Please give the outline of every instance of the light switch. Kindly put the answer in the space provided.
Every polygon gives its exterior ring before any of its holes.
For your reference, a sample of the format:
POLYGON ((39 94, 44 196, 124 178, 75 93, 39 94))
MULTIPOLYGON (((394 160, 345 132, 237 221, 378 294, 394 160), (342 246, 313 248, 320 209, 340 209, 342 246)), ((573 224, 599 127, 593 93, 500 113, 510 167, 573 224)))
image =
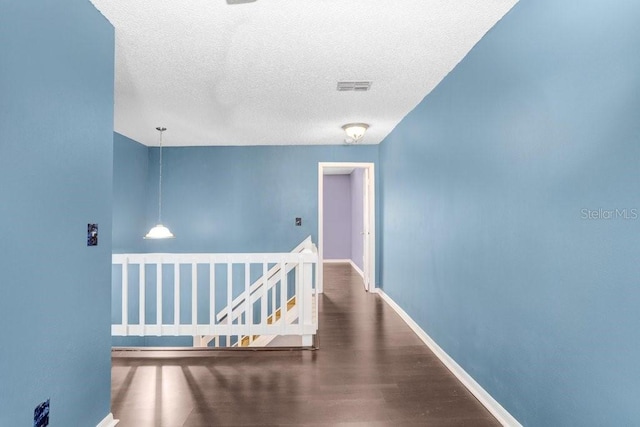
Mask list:
POLYGON ((88 224, 87 233, 87 246, 97 246, 98 244, 98 224, 88 224))

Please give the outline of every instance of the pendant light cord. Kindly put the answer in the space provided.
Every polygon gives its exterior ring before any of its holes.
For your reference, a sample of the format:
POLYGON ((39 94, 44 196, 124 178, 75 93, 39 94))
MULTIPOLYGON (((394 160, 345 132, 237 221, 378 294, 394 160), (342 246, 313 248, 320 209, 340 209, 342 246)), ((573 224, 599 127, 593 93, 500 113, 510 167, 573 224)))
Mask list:
POLYGON ((159 163, 159 185, 158 208, 158 224, 162 224, 161 216, 162 212, 162 166, 163 136, 163 132, 167 129, 162 127, 155 128, 160 132, 160 140, 159 163))

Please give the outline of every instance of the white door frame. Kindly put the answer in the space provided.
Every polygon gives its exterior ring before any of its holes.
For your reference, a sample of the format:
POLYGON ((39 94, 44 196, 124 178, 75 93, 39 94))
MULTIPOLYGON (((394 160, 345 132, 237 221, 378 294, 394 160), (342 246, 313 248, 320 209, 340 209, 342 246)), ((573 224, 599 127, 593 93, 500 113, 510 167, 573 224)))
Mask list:
POLYGON ((316 278, 317 288, 319 293, 323 292, 323 243, 324 238, 323 215, 324 202, 323 197, 323 183, 325 172, 333 168, 344 169, 354 169, 359 168, 366 169, 366 174, 369 178, 364 180, 365 190, 364 188, 365 200, 368 200, 368 208, 364 214, 369 223, 364 226, 369 229, 368 247, 363 249, 363 253, 367 255, 368 268, 363 269, 368 273, 364 280, 365 288, 369 291, 375 291, 376 285, 375 276, 376 266, 375 261, 376 257, 375 244, 376 239, 375 214, 375 167, 374 163, 332 162, 319 162, 318 167, 318 266, 316 270, 316 278))

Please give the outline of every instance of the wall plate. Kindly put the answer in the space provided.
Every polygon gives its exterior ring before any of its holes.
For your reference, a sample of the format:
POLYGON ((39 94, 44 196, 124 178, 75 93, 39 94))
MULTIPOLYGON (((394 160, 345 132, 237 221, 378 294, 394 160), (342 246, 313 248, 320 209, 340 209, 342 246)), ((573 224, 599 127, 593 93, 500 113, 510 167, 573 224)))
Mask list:
POLYGON ((98 224, 93 224, 89 223, 87 229, 87 246, 97 246, 98 244, 98 224))
POLYGON ((43 402, 36 407, 34 411, 34 422, 33 427, 47 427, 49 424, 50 400, 48 399, 44 402, 43 402))

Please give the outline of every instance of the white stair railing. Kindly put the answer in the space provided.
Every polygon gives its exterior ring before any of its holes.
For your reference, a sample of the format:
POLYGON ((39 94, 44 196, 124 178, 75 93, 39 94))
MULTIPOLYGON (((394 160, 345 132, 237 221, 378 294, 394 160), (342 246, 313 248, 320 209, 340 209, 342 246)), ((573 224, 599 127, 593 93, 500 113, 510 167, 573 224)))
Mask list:
MULTIPOLYGON (((282 310, 276 302, 276 285, 281 282, 281 273, 288 275, 294 268, 297 281, 302 267, 300 263, 286 263, 284 270, 281 264, 276 264, 252 284, 250 288, 250 305, 261 299, 271 299, 271 314, 267 319, 269 323, 285 322, 292 323, 298 319, 297 302, 295 296, 287 300, 286 309, 282 310), (266 296, 271 291, 271 298, 266 296)), ((254 343, 254 335, 247 335, 237 340, 234 346, 267 346, 277 335, 260 335, 259 340, 254 343)), ((246 299, 243 293, 232 301, 231 306, 230 322, 233 323, 243 312, 246 299)), ((215 347, 220 346, 220 336, 202 336, 194 339, 194 347, 207 347, 212 341, 215 347)), ((310 235, 291 251, 291 253, 300 253, 304 251, 317 251, 310 235)), ((217 315, 216 321, 223 322, 229 315, 228 304, 217 315)))
MULTIPOLYGON (((250 288, 250 302, 254 303, 262 297, 262 294, 272 290, 275 285, 281 281, 281 274, 288 275, 294 269, 296 269, 296 277, 298 277, 301 264, 297 263, 286 263, 283 270, 282 264, 276 264, 252 284, 250 288), (265 278, 267 279, 265 284, 265 278)), ((246 299, 243 293, 233 300, 231 304, 226 306, 217 315, 217 321, 221 323, 229 314, 229 306, 232 306, 231 315, 231 322, 235 321, 243 312, 246 299)), ((315 249, 310 235, 295 248, 290 253, 301 253, 306 250, 309 251, 314 251, 315 249)))
POLYGON ((316 248, 308 237, 292 253, 232 254, 113 254, 114 270, 120 270, 121 310, 121 322, 112 325, 112 336, 192 336, 196 345, 202 345, 204 337, 218 337, 214 344, 221 345, 220 337, 226 337, 224 344, 228 346, 246 337, 261 335, 302 335, 302 346, 310 346, 317 329, 317 314, 312 312, 318 306, 312 302, 317 296, 313 288, 313 266, 318 260, 316 248), (182 305, 182 290, 185 285, 181 271, 185 265, 190 266, 191 296, 190 323, 181 323, 182 305), (290 289, 295 297, 298 322, 286 321, 287 302, 290 297, 290 289), (216 285, 216 266, 226 266, 226 286, 216 285), (234 265, 244 265, 241 280, 234 280, 234 265), (262 276, 251 285, 252 268, 262 270, 262 276), (204 291, 203 287, 208 287, 208 296, 204 302, 199 296, 200 291, 204 291), (289 272, 295 268, 296 274, 293 283, 289 283, 289 272), (208 265, 209 272, 203 278, 199 271, 208 265), (216 313, 216 301, 219 306, 223 300, 226 306, 216 313), (171 270, 171 277, 164 281, 165 270, 171 270), (279 309, 281 321, 275 321, 275 314, 279 309), (162 311, 173 306, 173 314, 162 311), (137 284, 137 293, 130 292, 137 284), (130 300, 136 297, 138 301, 132 304, 130 300), (172 320, 166 323, 162 320, 168 317, 172 320), (131 322, 129 318, 137 318, 137 322, 131 322), (154 269, 156 274, 146 274, 154 269), (202 321, 202 317, 207 317, 207 322, 202 321), (173 301, 162 301, 168 297, 173 301), (168 292, 173 286, 173 293, 168 292))

